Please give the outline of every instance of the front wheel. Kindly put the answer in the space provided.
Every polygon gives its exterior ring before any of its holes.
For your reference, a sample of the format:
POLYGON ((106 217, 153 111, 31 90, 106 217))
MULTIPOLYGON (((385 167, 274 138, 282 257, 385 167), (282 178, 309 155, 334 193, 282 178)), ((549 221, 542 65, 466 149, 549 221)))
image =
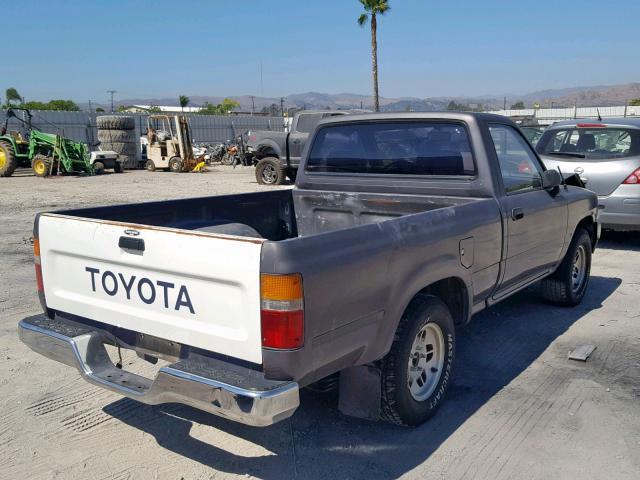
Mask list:
POLYGON ((105 169, 105 165, 101 162, 97 161, 93 164, 94 173, 97 175, 100 175, 104 173, 105 169))
POLYGON ((421 424, 433 416, 442 402, 448 389, 451 379, 455 349, 455 326, 448 308, 439 298, 430 295, 420 294, 414 298, 402 317, 391 349, 382 362, 382 399, 381 419, 398 425, 413 426, 421 424))
POLYGON ((552 275, 542 281, 542 292, 545 299, 557 305, 569 307, 576 306, 582 301, 589 282, 592 254, 591 238, 586 230, 579 227, 576 231, 565 256, 558 268, 552 275))
POLYGON ((52 163, 52 159, 44 155, 38 154, 33 157, 32 162, 32 169, 35 175, 39 177, 45 177, 49 175, 51 171, 52 163))
POLYGON ((169 168, 171 172, 178 173, 182 172, 183 164, 181 159, 177 157, 175 157, 170 160, 169 164, 169 168))
POLYGON ((156 169, 155 163, 151 160, 147 160, 145 167, 147 171, 154 172, 156 169))

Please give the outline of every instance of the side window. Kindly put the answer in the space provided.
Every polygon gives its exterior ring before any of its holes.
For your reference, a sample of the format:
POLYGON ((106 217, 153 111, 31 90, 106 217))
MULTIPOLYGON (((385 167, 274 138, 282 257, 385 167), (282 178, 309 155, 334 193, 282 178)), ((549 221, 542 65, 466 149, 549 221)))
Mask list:
POLYGON ((528 142, 511 127, 507 125, 497 124, 491 124, 489 128, 499 163, 505 189, 508 194, 540 189, 542 185, 541 171, 536 158, 528 142))

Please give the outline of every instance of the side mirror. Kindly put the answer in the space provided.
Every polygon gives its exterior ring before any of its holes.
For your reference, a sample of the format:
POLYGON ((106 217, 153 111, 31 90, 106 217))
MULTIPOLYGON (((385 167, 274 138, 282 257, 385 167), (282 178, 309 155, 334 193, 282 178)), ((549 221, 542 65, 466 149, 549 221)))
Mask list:
POLYGON ((542 179, 542 185, 545 190, 551 190, 558 187, 562 184, 562 178, 559 172, 555 169, 546 170, 543 174, 542 179))

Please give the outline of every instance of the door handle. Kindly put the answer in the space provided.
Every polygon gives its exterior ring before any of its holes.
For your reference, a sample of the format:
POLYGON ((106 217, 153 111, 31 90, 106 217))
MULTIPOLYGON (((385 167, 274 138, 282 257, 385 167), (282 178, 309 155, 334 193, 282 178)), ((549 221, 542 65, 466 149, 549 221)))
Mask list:
POLYGON ((516 221, 523 218, 524 216, 524 212, 522 208, 513 208, 511 212, 511 216, 514 221, 516 221))

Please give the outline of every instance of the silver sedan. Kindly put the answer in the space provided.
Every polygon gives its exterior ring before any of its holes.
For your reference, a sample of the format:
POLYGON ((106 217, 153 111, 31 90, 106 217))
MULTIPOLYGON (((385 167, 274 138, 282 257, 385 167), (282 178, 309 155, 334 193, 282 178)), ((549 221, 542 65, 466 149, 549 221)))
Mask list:
POLYGON ((609 118, 601 120, 575 120, 559 122, 549 127, 537 143, 536 149, 548 169, 559 167, 564 178, 577 173, 589 190, 595 191, 599 198, 599 220, 603 228, 621 231, 640 230, 640 119, 630 118, 609 118))

